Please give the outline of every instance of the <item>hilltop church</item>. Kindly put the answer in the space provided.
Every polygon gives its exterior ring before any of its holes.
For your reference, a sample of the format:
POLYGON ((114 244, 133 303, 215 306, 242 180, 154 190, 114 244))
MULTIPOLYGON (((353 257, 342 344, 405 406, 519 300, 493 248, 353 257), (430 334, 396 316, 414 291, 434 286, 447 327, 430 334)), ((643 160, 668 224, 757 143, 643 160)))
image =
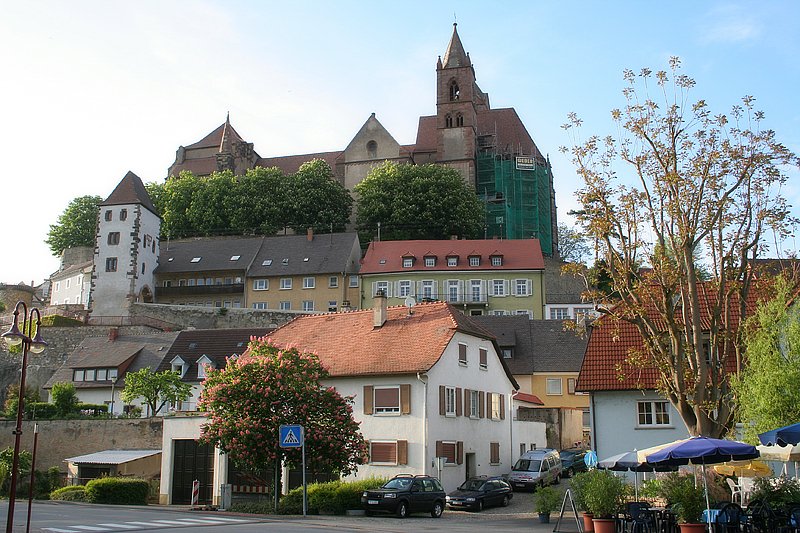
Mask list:
POLYGON ((401 146, 372 113, 344 150, 263 158, 255 151, 253 143, 243 140, 228 120, 198 142, 178 148, 175 161, 168 170, 169 178, 189 170, 197 176, 206 176, 216 171, 230 170, 238 176, 255 167, 277 167, 287 174, 296 172, 303 163, 313 159, 323 159, 329 164, 340 183, 349 190, 366 177, 371 168, 386 161, 416 164, 436 163, 456 168, 486 204, 487 236, 514 239, 538 238, 546 256, 558 254, 556 207, 552 170, 548 159, 540 152, 514 108, 491 109, 488 95, 479 88, 471 58, 465 51, 454 23, 453 34, 443 57, 439 57, 436 64, 437 86, 435 115, 419 117, 416 143, 401 146))

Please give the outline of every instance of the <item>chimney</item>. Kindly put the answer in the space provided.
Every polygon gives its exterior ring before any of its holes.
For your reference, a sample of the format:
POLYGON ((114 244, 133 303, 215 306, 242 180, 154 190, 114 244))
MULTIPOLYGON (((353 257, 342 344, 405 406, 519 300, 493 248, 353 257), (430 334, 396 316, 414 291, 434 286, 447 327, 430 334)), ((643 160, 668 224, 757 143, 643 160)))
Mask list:
POLYGON ((384 291, 378 290, 374 298, 373 323, 374 328, 380 328, 387 321, 387 298, 384 291))
POLYGON ((119 328, 117 327, 111 327, 109 330, 108 336, 108 340, 112 342, 113 342, 118 338, 119 334, 119 328))
POLYGON ((311 227, 307 228, 307 240, 310 241, 308 242, 313 241, 313 229, 314 228, 311 227))

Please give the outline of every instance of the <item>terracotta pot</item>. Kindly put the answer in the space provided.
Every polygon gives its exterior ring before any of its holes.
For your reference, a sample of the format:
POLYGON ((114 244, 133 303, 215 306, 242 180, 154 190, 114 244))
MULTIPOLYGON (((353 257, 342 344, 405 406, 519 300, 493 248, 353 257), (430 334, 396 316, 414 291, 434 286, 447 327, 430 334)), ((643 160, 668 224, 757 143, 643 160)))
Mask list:
POLYGON ((679 525, 681 533, 704 533, 706 530, 706 524, 698 523, 684 523, 679 525))
POLYGON ((593 528, 594 533, 616 533, 616 522, 613 518, 607 519, 602 519, 594 518, 593 521, 593 528))
POLYGON ((584 533, 594 533, 593 522, 593 513, 584 513, 583 517, 584 529, 584 533))

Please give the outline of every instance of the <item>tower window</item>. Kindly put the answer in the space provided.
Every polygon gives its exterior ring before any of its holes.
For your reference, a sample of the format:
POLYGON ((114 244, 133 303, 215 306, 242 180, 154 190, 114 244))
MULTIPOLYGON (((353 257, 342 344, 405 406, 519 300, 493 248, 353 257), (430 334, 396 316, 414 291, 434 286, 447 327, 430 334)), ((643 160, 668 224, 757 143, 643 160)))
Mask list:
POLYGON ((106 272, 116 272, 117 270, 117 258, 115 257, 110 257, 106 259, 106 272))
POLYGON ((460 112, 456 116, 456 126, 459 127, 463 127, 464 123, 463 116, 460 112))
POLYGON ((119 244, 120 240, 120 233, 118 232, 110 232, 108 235, 108 245, 115 245, 119 244))
POLYGON ((378 147, 377 142, 373 141, 375 140, 370 140, 367 144, 366 146, 368 158, 377 158, 377 151, 378 147))
POLYGON ((121 209, 120 212, 119 216, 121 221, 125 221, 127 218, 127 209, 121 209))
POLYGON ((111 221, 112 219, 112 211, 110 210, 106 210, 104 216, 106 221, 111 221))
POLYGON ((451 115, 450 114, 446 114, 448 115, 445 115, 445 127, 449 128, 453 127, 453 120, 451 115))
POLYGON ((460 95, 460 91, 457 83, 454 79, 450 84, 449 89, 449 99, 452 101, 458 100, 460 95))

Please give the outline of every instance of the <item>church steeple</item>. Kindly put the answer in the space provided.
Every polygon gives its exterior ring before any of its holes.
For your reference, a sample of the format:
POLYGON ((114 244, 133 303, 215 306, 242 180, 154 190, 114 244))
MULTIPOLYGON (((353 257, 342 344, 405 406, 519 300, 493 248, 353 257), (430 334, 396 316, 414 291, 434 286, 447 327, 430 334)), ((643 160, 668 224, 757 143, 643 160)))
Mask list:
POLYGON ((457 23, 453 23, 453 33, 443 60, 443 68, 453 68, 471 66, 470 58, 464 49, 457 31, 457 23))

